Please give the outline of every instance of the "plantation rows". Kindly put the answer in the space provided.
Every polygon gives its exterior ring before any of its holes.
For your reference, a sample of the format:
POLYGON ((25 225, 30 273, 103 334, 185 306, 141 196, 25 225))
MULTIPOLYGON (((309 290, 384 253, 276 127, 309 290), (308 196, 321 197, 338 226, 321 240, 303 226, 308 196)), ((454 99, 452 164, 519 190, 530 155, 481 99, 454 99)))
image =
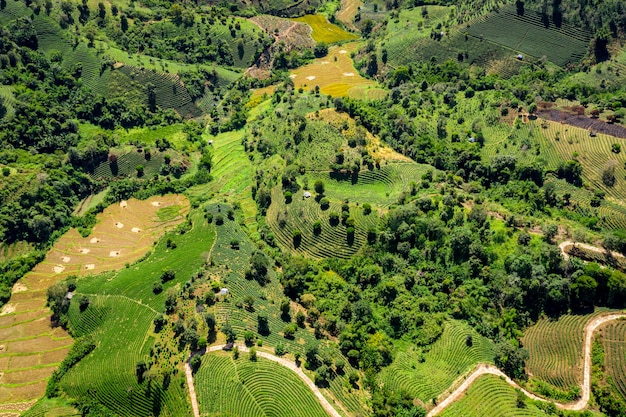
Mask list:
MULTIPOLYGON (((228 220, 226 214, 228 207, 222 204, 219 213, 216 205, 207 207, 213 215, 222 214, 224 218, 224 223, 216 226, 216 240, 211 252, 210 260, 214 266, 210 272, 220 276, 220 285, 229 289, 228 298, 217 303, 217 312, 218 326, 228 321, 237 332, 238 340, 242 340, 245 331, 250 331, 265 341, 264 346, 275 346, 280 343, 284 344, 290 353, 299 352, 303 355, 306 341, 312 342, 314 337, 310 329, 297 329, 294 339, 286 339, 281 334, 287 323, 280 317, 279 302, 285 297, 271 267, 269 273, 270 281, 262 287, 257 281, 246 279, 244 273, 250 266, 249 260, 255 248, 239 224, 235 221, 228 220), (259 335, 257 315, 264 312, 268 317, 269 335, 259 335), (255 302, 252 311, 241 306, 243 298, 248 295, 254 297, 255 302), (239 249, 232 249, 231 242, 235 238, 239 243, 239 249)), ((339 399, 345 407, 356 414, 364 412, 361 404, 356 397, 345 392, 344 382, 345 376, 335 375, 331 380, 329 389, 333 396, 339 399)), ((342 357, 341 353, 337 350, 329 348, 322 343, 319 351, 327 351, 331 357, 342 357)), ((349 374, 353 368, 346 361, 345 374, 349 374)), ((294 321, 294 312, 290 320, 294 321)))
POLYGON ((164 163, 164 154, 156 151, 152 149, 150 160, 146 160, 144 153, 140 153, 135 150, 118 156, 117 163, 118 170, 116 175, 111 168, 112 164, 108 160, 103 162, 96 167, 91 175, 96 179, 104 178, 111 179, 115 177, 129 176, 133 177, 137 175, 136 167, 140 165, 144 167, 144 176, 149 177, 159 172, 161 167, 164 163))
POLYGON ((527 369, 534 377, 563 390, 568 390, 573 386, 580 386, 582 371, 582 357, 584 330, 586 323, 593 317, 602 311, 598 311, 589 315, 564 315, 557 320, 541 319, 533 326, 527 330, 522 340, 524 347, 529 351, 529 358, 527 362, 527 369))
POLYGON ((609 324, 602 330, 603 336, 603 342, 605 354, 605 370, 611 378, 614 386, 621 395, 626 397, 626 321, 618 321, 609 324))
POLYGON ((118 70, 140 85, 144 87, 149 83, 155 86, 156 101, 156 105, 165 108, 173 108, 185 117, 195 117, 200 116, 200 111, 193 103, 193 101, 187 90, 180 82, 174 74, 162 73, 151 70, 125 65, 118 70))
POLYGON ((6 24, 20 17, 26 17, 32 15, 32 9, 26 8, 23 2, 19 0, 6 0, 5 6, 0 11, 0 23, 6 24))
POLYGON ((537 57, 545 55, 558 66, 564 66, 570 63, 580 61, 586 52, 590 38, 590 34, 577 28, 565 25, 560 28, 552 27, 546 29, 538 13, 528 12, 521 16, 517 15, 514 6, 505 6, 497 13, 493 13, 483 20, 473 24, 466 29, 467 33, 479 38, 485 38, 492 42, 503 45, 514 50, 520 50, 527 54, 537 57))
POLYGON ((550 168, 554 169, 560 160, 571 158, 575 151, 579 154, 577 159, 583 167, 583 178, 594 187, 604 191, 610 196, 622 201, 626 198, 626 188, 624 164, 626 160, 625 152, 615 153, 611 151, 613 143, 618 143, 619 139, 599 133, 596 137, 590 137, 588 132, 582 129, 567 125, 562 125, 555 122, 545 122, 549 128, 541 130, 548 142, 553 145, 557 155, 550 155, 550 168), (616 184, 612 187, 606 186, 602 180, 602 173, 610 161, 614 161, 616 184))
POLYGON ((354 237, 352 242, 347 234, 347 227, 340 222, 334 226, 330 223, 329 216, 330 212, 341 213, 341 204, 335 201, 331 202, 328 210, 322 210, 319 203, 312 198, 304 199, 302 190, 294 193, 292 202, 287 204, 279 186, 272 193, 272 204, 267 213, 267 220, 272 229, 279 244, 285 249, 316 258, 329 257, 348 258, 358 251, 367 241, 367 229, 377 226, 379 216, 374 212, 366 216, 361 207, 351 207, 350 215, 355 221, 355 228, 354 237), (302 233, 300 245, 295 246, 292 234, 296 229, 302 233), (316 221, 321 221, 321 233, 316 236, 313 230, 313 226, 316 221), (281 228, 279 217, 285 219, 285 225, 281 228), (287 210, 287 215, 283 214, 287 210))
POLYGON ((545 416, 547 415, 534 406, 518 407, 516 391, 504 381, 495 375, 484 375, 477 379, 469 388, 463 397, 459 400, 454 402, 442 412, 441 417, 482 417, 487 416, 510 417, 532 417, 545 416))
POLYGON ((489 340, 479 335, 463 322, 451 321, 446 323, 442 336, 432 345, 428 351, 423 353, 418 349, 412 349, 399 353, 392 364, 380 373, 380 382, 392 390, 399 392, 407 392, 423 401, 427 402, 443 393, 458 377, 471 369, 478 363, 492 362, 493 358, 493 345, 489 340), (471 346, 467 341, 471 337, 471 346))
POLYGON ((199 404, 201 413, 220 413, 247 417, 268 416, 325 417, 326 413, 308 387, 291 371, 274 362, 260 358, 255 362, 248 360, 248 354, 242 352, 238 360, 233 360, 228 353, 216 352, 204 356, 202 365, 195 378, 199 404))
MULTIPOLYGON (((117 414, 122 415, 150 416, 159 394, 163 396, 163 402, 180 411, 187 412, 186 396, 180 384, 172 383, 166 392, 160 392, 160 384, 153 384, 151 396, 148 394, 146 385, 139 386, 134 368, 138 361, 145 359, 144 354, 151 346, 144 346, 145 336, 152 327, 152 321, 156 315, 153 311, 131 300, 119 297, 111 297, 90 295, 92 302, 108 309, 110 313, 100 326, 93 328, 91 333, 98 342, 96 349, 68 372, 61 382, 62 389, 71 397, 76 398, 87 397, 95 399, 117 414)), ((73 311, 69 318, 74 318, 78 315, 87 313, 73 311)), ((78 310, 76 303, 72 303, 71 310, 78 310)), ((83 322, 85 330, 89 327, 89 323, 83 322)))

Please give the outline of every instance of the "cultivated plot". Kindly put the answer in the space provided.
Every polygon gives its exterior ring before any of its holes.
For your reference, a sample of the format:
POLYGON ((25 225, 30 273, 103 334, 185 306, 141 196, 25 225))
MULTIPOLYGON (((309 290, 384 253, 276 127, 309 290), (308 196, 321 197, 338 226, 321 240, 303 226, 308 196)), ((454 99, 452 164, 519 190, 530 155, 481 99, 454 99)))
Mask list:
POLYGON ((44 260, 15 284, 13 295, 0 314, 0 372, 5 374, 0 380, 0 403, 9 403, 39 398, 44 392, 47 380, 57 365, 62 361, 74 341, 61 327, 51 327, 50 312, 46 306, 46 289, 55 283, 71 275, 84 276, 119 269, 143 256, 163 233, 183 220, 190 205, 184 196, 170 195, 156 197, 143 201, 133 199, 108 207, 98 218, 98 223, 89 236, 83 237, 73 228, 57 241, 44 260), (158 215, 163 210, 175 210, 176 214, 164 219, 158 215))

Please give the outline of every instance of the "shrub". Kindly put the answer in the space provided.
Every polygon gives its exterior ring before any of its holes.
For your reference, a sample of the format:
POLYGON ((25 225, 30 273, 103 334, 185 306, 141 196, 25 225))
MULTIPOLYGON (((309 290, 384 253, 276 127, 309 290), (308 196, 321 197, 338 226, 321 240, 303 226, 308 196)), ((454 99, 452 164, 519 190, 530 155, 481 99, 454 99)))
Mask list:
POLYGON ((331 226, 335 226, 339 224, 339 214, 335 212, 331 212, 329 215, 329 222, 331 226))
POLYGON ((296 314, 296 322, 299 327, 304 328, 305 326, 305 320, 306 318, 303 312, 302 311, 298 311, 296 314))
POLYGON ((291 191, 286 191, 284 194, 286 204, 290 204, 292 201, 292 197, 293 195, 291 191))
POLYGON ((322 226, 320 221, 316 221, 313 225, 313 232, 316 236, 320 234, 322 230, 322 226))
POLYGON ((256 361, 257 359, 257 352, 255 348, 253 346, 249 351, 249 359, 252 361, 256 361))
POLYGON ((161 282, 156 281, 153 283, 152 290, 154 294, 160 294, 162 291, 162 286, 161 282))
POLYGON ((239 250, 240 248, 240 244, 239 240, 235 239, 232 239, 230 242, 230 244, 231 248, 235 250, 239 250))
POLYGON ((194 373, 197 372, 201 365, 201 359, 199 355, 194 355, 190 361, 190 366, 192 370, 194 373))
POLYGON ((297 331, 297 327, 295 323, 290 323, 285 326, 285 327, 283 331, 284 337, 289 339, 293 339, 296 331, 297 331))
POLYGON ((215 217, 215 224, 218 225, 223 225, 224 221, 223 215, 221 214, 217 214, 215 217))
POLYGON ((325 210, 329 208, 330 202, 328 198, 324 197, 320 200, 320 208, 323 210, 325 210))
POLYGON ((372 208, 370 204, 368 203, 364 203, 363 206, 363 213, 364 215, 368 215, 372 212, 372 208))
POLYGON ((169 267, 165 269, 164 269, 161 275, 161 282, 164 283, 166 282, 174 279, 176 274, 174 270, 170 267, 169 267))
POLYGON ((319 180, 316 180, 314 184, 314 189, 316 193, 321 195, 324 194, 325 190, 324 184, 323 181, 319 180))
POLYGON ((83 295, 81 295, 79 299, 79 309, 81 312, 85 311, 88 307, 90 303, 90 302, 87 296, 83 295))
POLYGON ((255 340, 255 336, 253 332, 249 331, 246 331, 244 334, 244 341, 247 346, 249 346, 253 345, 255 340))

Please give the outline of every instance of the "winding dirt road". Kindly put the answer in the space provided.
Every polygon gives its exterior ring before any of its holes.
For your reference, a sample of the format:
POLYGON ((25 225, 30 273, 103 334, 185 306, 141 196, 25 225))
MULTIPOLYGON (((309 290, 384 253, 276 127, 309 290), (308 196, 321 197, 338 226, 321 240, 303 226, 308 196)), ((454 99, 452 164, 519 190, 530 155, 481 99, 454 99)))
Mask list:
POLYGON ((578 247, 591 251, 598 253, 605 254, 608 252, 611 256, 623 257, 623 255, 606 249, 594 246, 588 244, 570 241, 563 241, 560 245, 559 243, 559 248, 565 260, 569 260, 570 256, 564 249, 569 246, 578 247))
MULTIPOLYGON (((566 410, 582 410, 586 407, 590 397, 591 364, 591 347, 593 340, 593 334, 597 328, 611 321, 626 318, 626 313, 615 313, 596 317, 586 325, 583 352, 584 367, 583 368, 583 383, 581 387, 581 391, 582 395, 578 401, 564 404, 560 403, 554 403, 558 408, 566 410)), ((461 385, 440 401, 438 405, 427 414, 427 417, 432 417, 440 413, 453 402, 459 399, 467 390, 476 379, 483 375, 490 374, 500 376, 510 385, 521 390, 525 395, 534 400, 548 401, 529 392, 521 387, 493 365, 483 364, 479 364, 474 371, 456 381, 453 386, 458 384, 462 380, 461 385)))
MULTIPOLYGON (((257 356, 277 363, 291 370, 299 376, 301 380, 305 383, 314 394, 326 412, 333 417, 342 417, 342 414, 339 413, 322 394, 318 388, 304 372, 293 362, 266 352, 257 351, 257 356)), ((185 371, 194 413, 194 417, 199 417, 199 409, 197 401, 191 369, 187 361, 185 364, 185 371)), ((207 349, 207 353, 223 350, 223 346, 211 346, 207 349)), ((244 345, 237 345, 240 352, 249 352, 249 348, 244 345)))

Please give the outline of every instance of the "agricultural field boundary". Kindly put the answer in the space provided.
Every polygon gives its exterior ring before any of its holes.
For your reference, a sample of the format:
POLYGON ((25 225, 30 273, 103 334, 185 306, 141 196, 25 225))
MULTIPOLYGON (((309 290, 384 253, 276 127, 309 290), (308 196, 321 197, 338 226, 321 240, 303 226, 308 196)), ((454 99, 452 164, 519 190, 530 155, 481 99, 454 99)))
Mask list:
MULTIPOLYGON (((316 385, 311 380, 300 368, 293 363, 285 359, 266 352, 257 351, 257 355, 262 358, 275 362, 289 369, 298 375, 301 380, 305 383, 314 394, 326 412, 333 417, 343 417, 323 395, 316 385)), ((194 410, 194 417, 199 417, 197 400, 195 394, 195 388, 193 382, 193 378, 189 378, 191 371, 187 362, 185 363, 185 371, 187 375, 190 396, 192 399, 192 406, 194 410)), ((207 348, 206 353, 208 353, 223 350, 224 344, 207 348)), ((242 352, 249 352, 249 348, 245 345, 237 344, 237 348, 242 352)))
MULTIPOLYGON (((589 322, 585 328, 585 340, 583 350, 584 365, 583 372, 583 383, 581 387, 581 397, 578 401, 564 404, 555 402, 557 408, 568 410, 582 410, 586 407, 590 397, 591 367, 591 346, 593 339, 594 332, 601 326, 611 321, 626 318, 626 313, 616 313, 597 317, 589 322)), ((440 413, 452 403, 460 398, 473 382, 481 376, 489 374, 495 375, 501 377, 511 386, 518 389, 528 397, 534 400, 543 401, 549 401, 531 393, 520 386, 495 366, 486 364, 479 364, 474 371, 467 375, 463 376, 452 385, 455 386, 462 378, 465 381, 453 391, 426 415, 432 417, 440 413)))

